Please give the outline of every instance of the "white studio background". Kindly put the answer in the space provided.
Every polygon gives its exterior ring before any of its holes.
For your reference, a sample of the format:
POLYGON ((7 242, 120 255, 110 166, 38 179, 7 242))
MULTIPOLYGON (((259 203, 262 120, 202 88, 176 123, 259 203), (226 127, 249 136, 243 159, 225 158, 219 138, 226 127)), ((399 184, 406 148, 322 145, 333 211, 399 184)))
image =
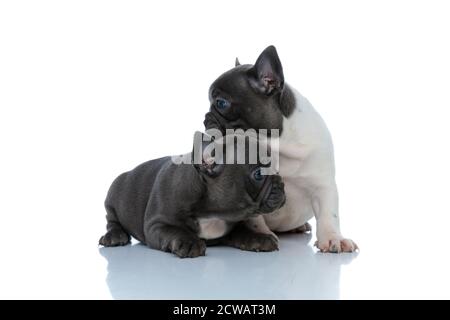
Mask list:
POLYGON ((109 297, 103 284, 106 261, 98 260, 96 244, 105 227, 103 201, 110 183, 119 174, 148 159, 190 151, 194 130, 203 130, 203 117, 209 107, 207 96, 209 84, 223 72, 234 66, 236 55, 242 63, 253 63, 266 45, 275 44, 282 61, 286 80, 308 98, 325 119, 334 138, 343 234, 356 240, 361 248, 360 256, 342 270, 342 281, 347 284, 341 293, 341 298, 450 298, 448 234, 450 222, 449 189, 450 85, 450 5, 445 1, 257 1, 1 1, 0 6, 0 137, 1 141, 0 216, 1 231, 0 298, 86 298, 109 297))

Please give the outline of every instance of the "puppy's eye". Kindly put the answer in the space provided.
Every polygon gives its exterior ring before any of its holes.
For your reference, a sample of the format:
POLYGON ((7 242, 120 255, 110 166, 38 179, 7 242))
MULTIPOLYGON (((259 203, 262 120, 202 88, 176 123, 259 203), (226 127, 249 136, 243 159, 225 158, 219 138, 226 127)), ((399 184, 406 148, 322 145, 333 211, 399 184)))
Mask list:
POLYGON ((218 109, 222 110, 228 108, 230 106, 230 102, 224 99, 220 98, 216 99, 216 105, 218 109))
POLYGON ((261 169, 259 168, 257 169, 253 172, 253 176, 256 181, 259 181, 263 180, 264 177, 261 173, 261 169))

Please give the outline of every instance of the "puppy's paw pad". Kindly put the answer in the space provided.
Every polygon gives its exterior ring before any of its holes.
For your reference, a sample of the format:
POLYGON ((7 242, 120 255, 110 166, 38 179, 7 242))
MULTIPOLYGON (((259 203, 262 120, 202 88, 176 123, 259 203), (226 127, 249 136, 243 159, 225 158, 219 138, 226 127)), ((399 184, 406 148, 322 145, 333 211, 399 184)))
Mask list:
POLYGON ((106 247, 123 246, 129 244, 131 240, 130 236, 125 232, 122 230, 118 229, 115 229, 108 231, 105 235, 101 237, 98 244, 106 247))
POLYGON ((338 239, 334 239, 320 240, 316 241, 315 246, 322 252, 336 253, 349 252, 354 252, 359 249, 355 242, 354 243, 351 239, 337 238, 338 239))
POLYGON ((206 252, 206 242, 202 240, 198 239, 192 240, 187 240, 177 239, 173 241, 171 251, 176 255, 181 258, 193 258, 195 257, 204 256, 206 252))

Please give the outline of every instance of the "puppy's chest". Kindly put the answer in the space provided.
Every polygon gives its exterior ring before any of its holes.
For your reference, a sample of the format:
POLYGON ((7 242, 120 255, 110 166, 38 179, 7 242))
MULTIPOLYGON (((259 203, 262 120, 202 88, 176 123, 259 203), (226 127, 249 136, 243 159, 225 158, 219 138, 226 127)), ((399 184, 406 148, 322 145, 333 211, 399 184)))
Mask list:
POLYGON ((231 229, 231 225, 225 221, 217 218, 199 218, 197 220, 199 229, 198 234, 199 237, 206 240, 219 238, 227 234, 231 229))

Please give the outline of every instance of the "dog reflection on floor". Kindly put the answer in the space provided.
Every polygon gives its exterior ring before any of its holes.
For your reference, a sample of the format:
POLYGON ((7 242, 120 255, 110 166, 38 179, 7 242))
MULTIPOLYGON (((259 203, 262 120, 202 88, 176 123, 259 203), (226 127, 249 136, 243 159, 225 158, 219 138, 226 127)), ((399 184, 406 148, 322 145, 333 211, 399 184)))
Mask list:
POLYGON ((349 263, 356 254, 336 255, 328 255, 316 252, 309 243, 311 239, 311 234, 287 234, 281 236, 280 251, 265 253, 244 252, 225 247, 210 247, 207 256, 191 260, 182 260, 155 250, 149 250, 144 245, 138 244, 117 248, 100 248, 99 252, 108 262, 108 275, 106 281, 113 298, 118 299, 340 299, 339 286, 341 265, 349 263))

